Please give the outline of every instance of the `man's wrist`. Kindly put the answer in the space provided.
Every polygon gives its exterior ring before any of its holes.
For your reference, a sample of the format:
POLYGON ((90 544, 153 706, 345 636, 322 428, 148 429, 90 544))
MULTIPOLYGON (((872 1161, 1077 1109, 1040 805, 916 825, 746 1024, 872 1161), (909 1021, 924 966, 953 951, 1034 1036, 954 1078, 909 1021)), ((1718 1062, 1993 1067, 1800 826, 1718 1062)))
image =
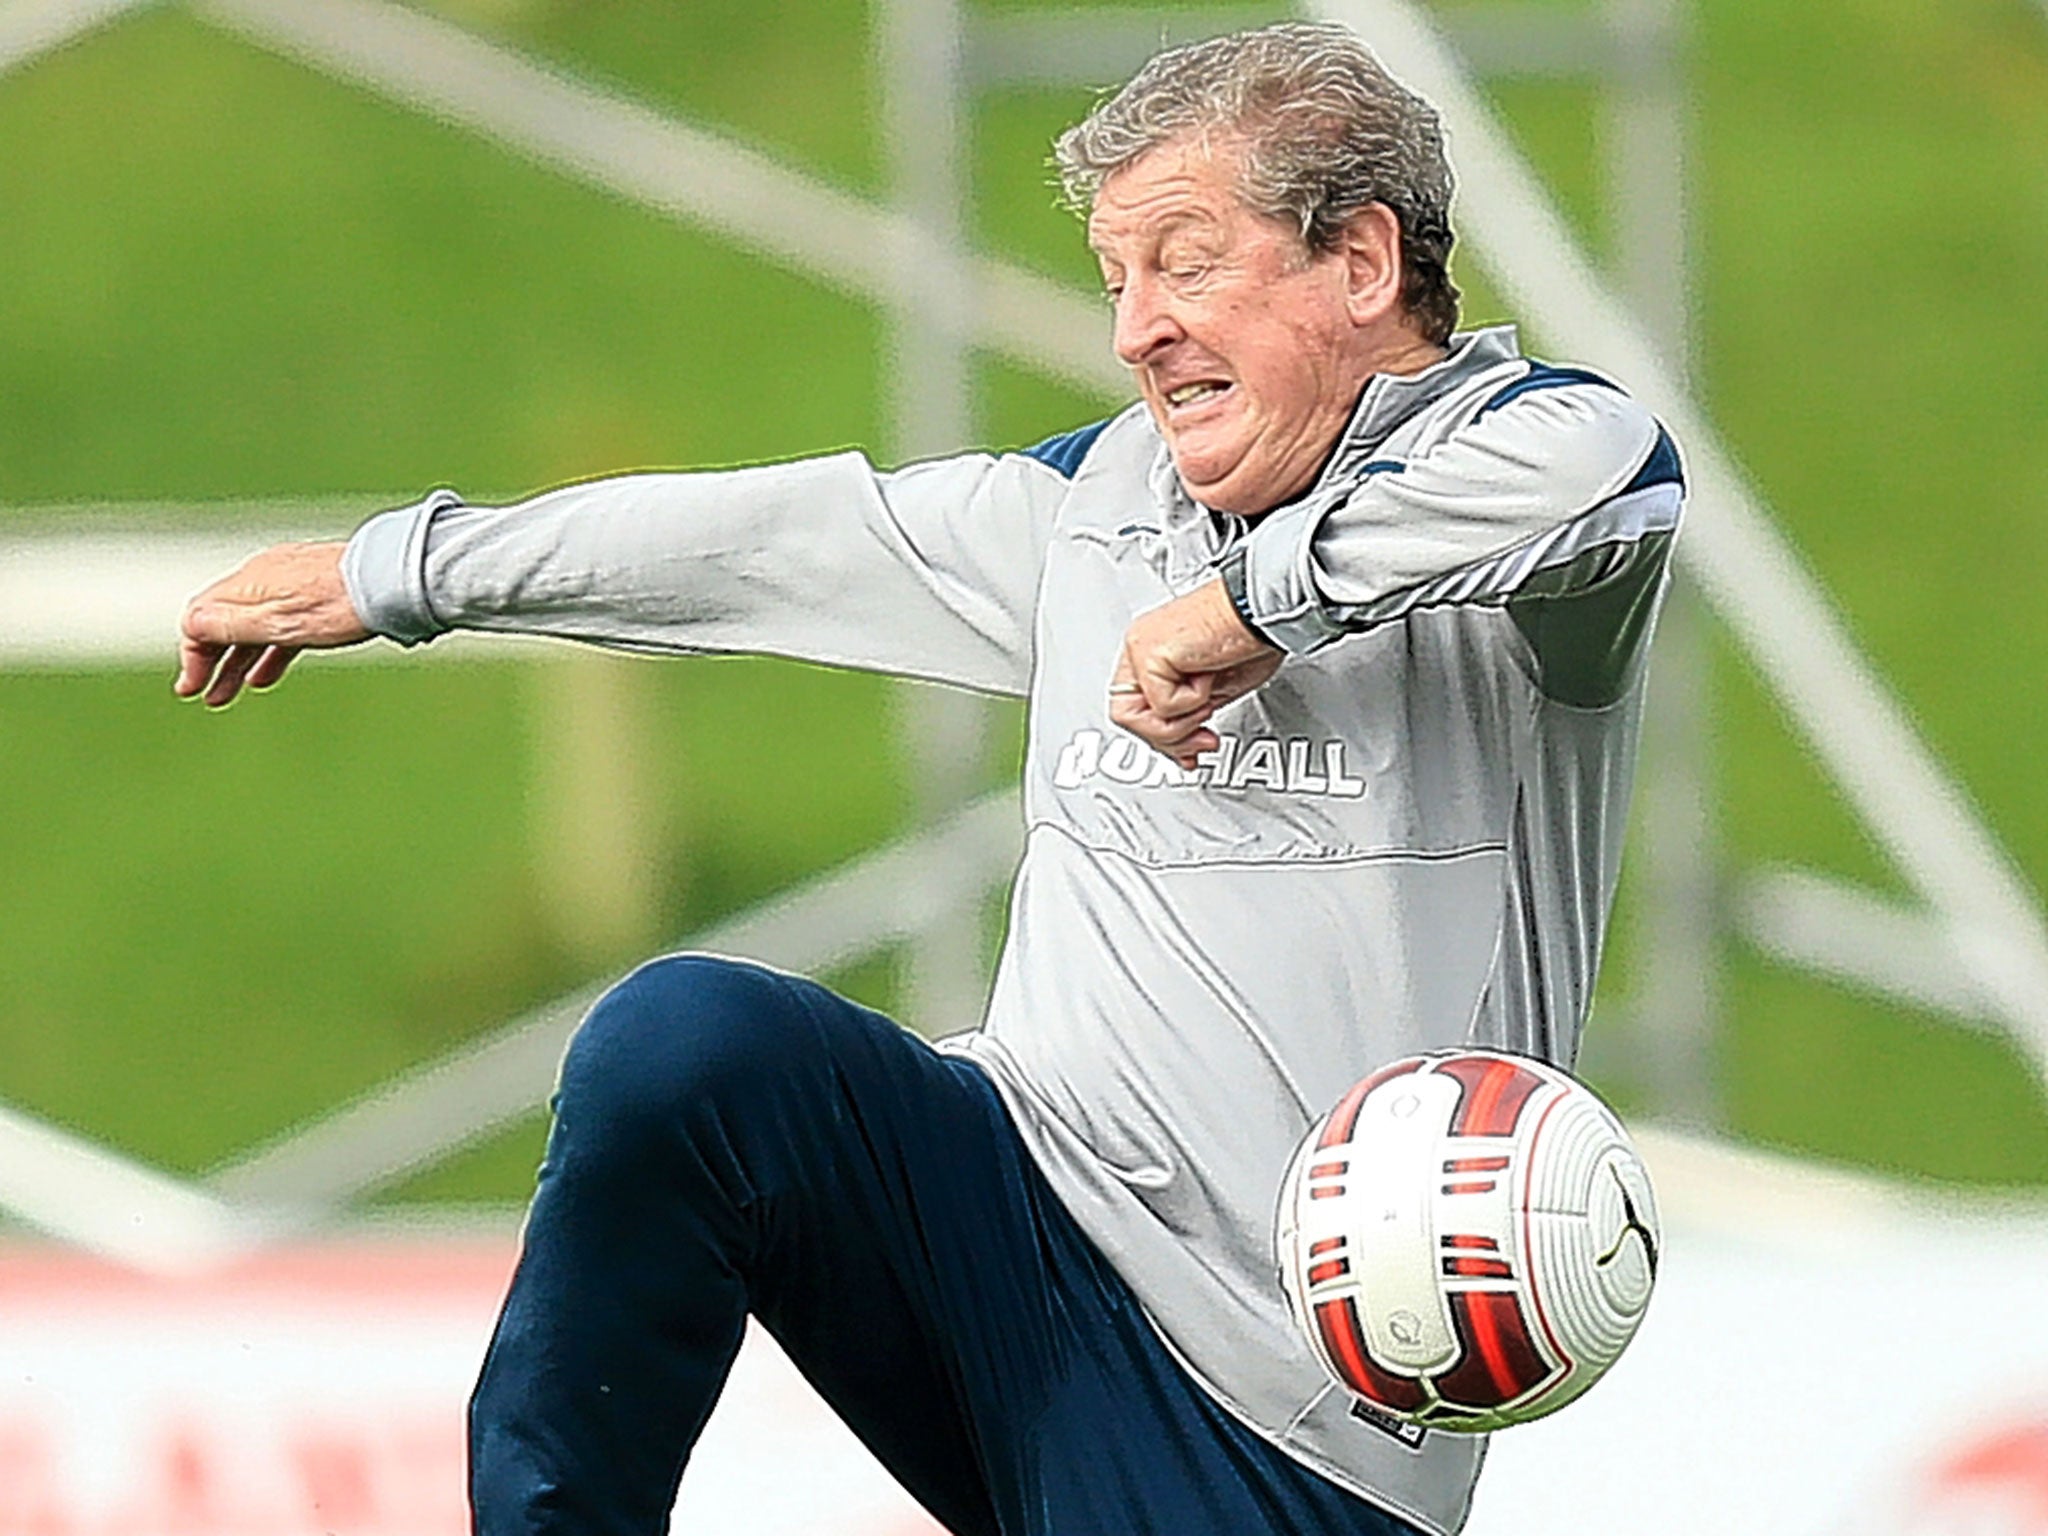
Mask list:
POLYGON ((415 505, 376 516, 357 529, 344 548, 339 566, 350 605, 369 631, 409 646, 435 638, 449 628, 434 611, 425 591, 425 562, 428 532, 437 513, 462 504, 455 492, 442 488, 415 505))
POLYGON ((1234 614, 1250 635, 1262 644, 1277 649, 1281 649, 1260 626, 1252 614, 1248 592, 1247 569, 1247 545, 1241 542, 1224 556, 1218 567, 1222 588, 1234 614))

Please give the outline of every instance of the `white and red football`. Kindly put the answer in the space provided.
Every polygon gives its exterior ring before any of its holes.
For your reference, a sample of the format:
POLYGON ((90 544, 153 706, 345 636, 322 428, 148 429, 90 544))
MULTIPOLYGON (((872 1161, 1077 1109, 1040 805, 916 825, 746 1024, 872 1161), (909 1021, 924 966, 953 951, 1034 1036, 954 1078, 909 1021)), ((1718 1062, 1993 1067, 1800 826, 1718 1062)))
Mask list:
POLYGON ((1652 1292, 1662 1239, 1649 1178, 1618 1120, 1592 1091, 1562 1070, 1521 1055, 1460 1049, 1407 1058, 1383 1067, 1355 1085, 1307 1135, 1283 1184, 1276 1237, 1281 1276, 1295 1316, 1324 1367, 1371 1410, 1428 1428, 1480 1433, 1543 1416, 1577 1397, 1611 1366, 1637 1329, 1652 1292))

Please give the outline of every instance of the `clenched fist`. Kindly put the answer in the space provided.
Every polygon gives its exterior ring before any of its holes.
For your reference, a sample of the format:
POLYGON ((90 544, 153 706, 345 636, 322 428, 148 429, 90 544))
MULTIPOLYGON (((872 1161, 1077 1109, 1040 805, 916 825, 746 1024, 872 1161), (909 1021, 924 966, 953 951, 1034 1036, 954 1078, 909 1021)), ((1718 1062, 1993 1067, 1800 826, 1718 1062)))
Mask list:
POLYGON ((1205 724, 1218 708, 1261 687, 1278 668, 1285 654, 1256 637, 1237 616, 1219 578, 1134 619, 1126 632, 1123 649, 1110 686, 1110 719, 1185 767, 1192 768, 1198 755, 1215 749, 1219 739, 1205 724))
POLYGON ((187 606, 181 624, 180 667, 173 689, 179 697, 202 696, 207 706, 218 709, 232 701, 244 687, 264 689, 278 682, 300 650, 349 646, 371 635, 351 605, 341 571, 342 541, 281 544, 251 557, 231 574, 201 591, 187 606))

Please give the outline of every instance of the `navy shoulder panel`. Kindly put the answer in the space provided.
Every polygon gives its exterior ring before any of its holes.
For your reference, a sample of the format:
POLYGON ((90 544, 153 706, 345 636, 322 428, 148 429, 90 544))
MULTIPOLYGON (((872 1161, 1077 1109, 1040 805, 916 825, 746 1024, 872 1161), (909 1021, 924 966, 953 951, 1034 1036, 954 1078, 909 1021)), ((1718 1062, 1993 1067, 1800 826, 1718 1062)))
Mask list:
POLYGON ((1682 462, 1675 444, 1666 430, 1660 425, 1652 449, 1629 483, 1617 494, 1624 495, 1662 484, 1675 484, 1683 488, 1685 482, 1682 462))
POLYGON ((1619 391, 1619 387, 1610 380, 1588 370, 1532 363, 1529 372, 1505 385, 1483 404, 1476 416, 1482 416, 1528 393, 1573 385, 1587 384, 1619 391))
POLYGON ((1050 437, 1041 442, 1021 450, 1022 455, 1043 463, 1066 478, 1071 479, 1082 463, 1093 444, 1109 423, 1106 419, 1077 429, 1050 437))

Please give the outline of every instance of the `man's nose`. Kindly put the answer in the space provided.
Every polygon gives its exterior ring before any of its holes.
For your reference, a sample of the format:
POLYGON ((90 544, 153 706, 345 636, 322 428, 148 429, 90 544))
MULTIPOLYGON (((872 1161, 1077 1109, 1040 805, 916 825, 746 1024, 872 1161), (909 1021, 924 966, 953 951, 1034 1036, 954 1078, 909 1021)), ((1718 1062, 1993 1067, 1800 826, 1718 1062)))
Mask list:
POLYGON ((1116 302, 1113 347, 1118 358, 1128 366, 1138 367, 1149 359, 1162 347, 1180 338, 1183 333, 1167 296, 1156 282, 1134 274, 1127 281, 1116 302))

